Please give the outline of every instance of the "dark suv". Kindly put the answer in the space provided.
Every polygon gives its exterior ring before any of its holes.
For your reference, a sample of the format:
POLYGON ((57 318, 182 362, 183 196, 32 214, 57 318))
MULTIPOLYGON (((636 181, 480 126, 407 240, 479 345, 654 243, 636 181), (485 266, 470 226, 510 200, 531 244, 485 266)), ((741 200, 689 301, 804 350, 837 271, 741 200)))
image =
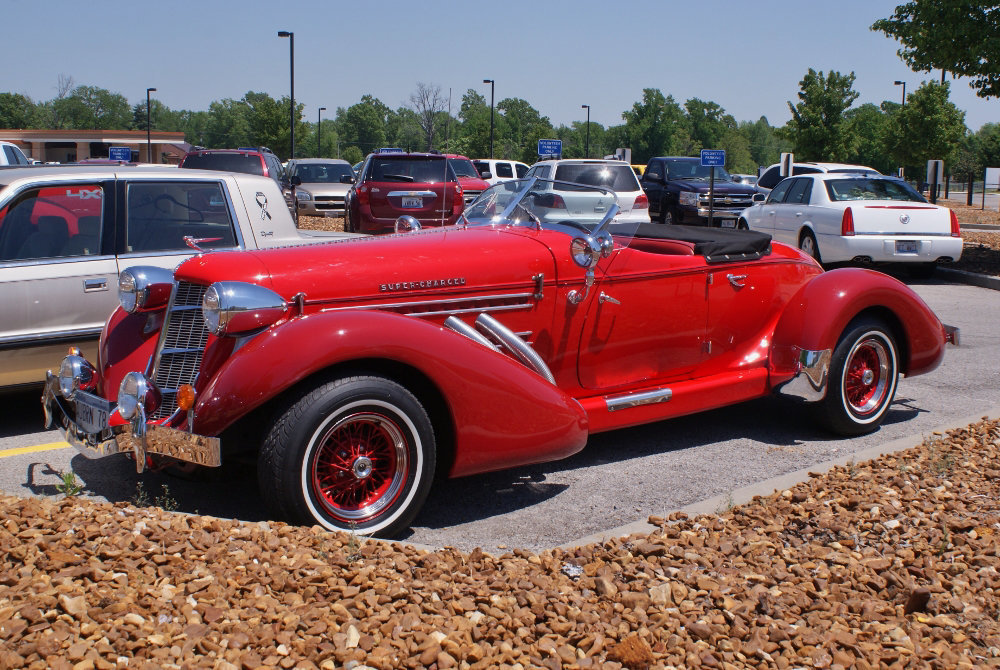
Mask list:
MULTIPOLYGON (((707 225, 709 212, 710 168, 701 165, 700 157, 684 157, 668 156, 652 158, 648 162, 640 183, 648 198, 650 218, 655 222, 671 224, 681 223, 699 225, 707 225)), ((720 167, 715 169, 714 198, 712 203, 713 225, 734 228, 737 217, 744 209, 751 206, 755 187, 733 182, 726 170, 720 167)))
POLYGON ((406 215, 412 216, 423 226, 453 225, 464 209, 463 190, 446 156, 434 153, 412 153, 394 152, 369 154, 361 168, 357 181, 348 192, 345 205, 346 215, 345 230, 349 232, 381 234, 394 232, 397 218, 406 215))

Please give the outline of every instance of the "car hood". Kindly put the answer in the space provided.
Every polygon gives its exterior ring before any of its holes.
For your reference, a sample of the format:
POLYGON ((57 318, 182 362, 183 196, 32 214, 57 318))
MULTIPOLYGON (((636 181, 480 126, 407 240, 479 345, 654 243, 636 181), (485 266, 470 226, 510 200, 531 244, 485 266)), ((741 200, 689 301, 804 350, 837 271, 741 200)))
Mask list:
MULTIPOLYGON (((752 196, 756 191, 754 187, 747 185, 730 182, 723 182, 715 181, 714 188, 715 193, 723 194, 752 196)), ((685 191, 702 192, 708 193, 709 189, 709 182, 705 181, 685 180, 676 180, 671 183, 676 184, 679 190, 685 191)))
POLYGON ((345 195, 351 187, 351 184, 334 183, 324 182, 303 182, 296 188, 301 188, 314 195, 345 195))
POLYGON ((434 229, 399 235, 357 238, 297 247, 286 247, 267 250, 208 253, 197 256, 180 265, 175 272, 176 279, 202 284, 225 280, 255 283, 272 289, 289 302, 301 292, 307 303, 382 303, 422 297, 440 298, 441 294, 523 287, 540 274, 547 280, 555 277, 554 259, 540 232, 518 228, 471 227, 451 229, 434 229))

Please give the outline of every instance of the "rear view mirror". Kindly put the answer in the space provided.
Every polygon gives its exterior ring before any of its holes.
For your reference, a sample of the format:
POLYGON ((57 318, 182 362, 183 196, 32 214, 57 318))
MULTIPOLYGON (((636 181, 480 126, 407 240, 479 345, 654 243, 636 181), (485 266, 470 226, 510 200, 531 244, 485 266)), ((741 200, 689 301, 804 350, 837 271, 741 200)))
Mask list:
POLYGON ((290 182, 292 186, 300 186, 302 182, 301 178, 297 175, 291 177, 290 182))
POLYGON ((766 200, 766 196, 761 193, 754 193, 751 198, 753 203, 762 203, 766 200))

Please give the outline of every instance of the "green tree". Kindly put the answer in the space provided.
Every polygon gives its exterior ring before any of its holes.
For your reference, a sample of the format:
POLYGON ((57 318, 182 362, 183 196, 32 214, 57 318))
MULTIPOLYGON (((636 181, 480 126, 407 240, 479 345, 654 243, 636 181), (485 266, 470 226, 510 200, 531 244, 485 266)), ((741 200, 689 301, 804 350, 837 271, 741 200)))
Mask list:
POLYGON ((434 149, 434 143, 440 127, 438 116, 445 110, 447 102, 439 85, 432 85, 418 82, 416 91, 409 96, 411 108, 415 113, 424 136, 424 142, 426 150, 434 149))
POLYGON ((423 150, 426 138, 417 112, 407 107, 402 107, 388 113, 386 121, 386 142, 389 146, 400 147, 407 150, 418 151, 423 150))
POLYGON ((957 75, 972 78, 970 86, 976 90, 978 96, 985 98, 1000 96, 1000 5, 979 0, 914 0, 896 6, 893 16, 876 21, 870 28, 898 40, 903 47, 897 52, 904 62, 915 71, 928 72, 935 69, 945 70, 957 75))
POLYGON ((344 160, 346 160, 353 165, 363 160, 366 154, 357 146, 349 146, 342 149, 342 156, 344 160))
POLYGON ((206 146, 218 148, 226 148, 252 145, 252 137, 248 117, 248 108, 243 101, 228 99, 218 101, 213 101, 210 105, 207 122, 204 131, 204 142, 199 144, 206 146))
POLYGON ((852 139, 846 128, 845 112, 860 95, 852 89, 855 78, 854 72, 846 76, 832 70, 827 76, 810 68, 800 83, 799 102, 794 105, 789 101, 792 118, 784 128, 783 133, 794 145, 794 150, 798 159, 816 161, 841 161, 853 151, 852 139))
POLYGON ((898 165, 920 169, 930 159, 949 159, 958 148, 967 131, 964 121, 965 113, 948 100, 949 83, 924 82, 921 87, 907 98, 907 104, 899 108, 889 119, 886 137, 886 147, 891 157, 896 160, 898 165))
POLYGON ((994 123, 988 123, 983 125, 975 135, 975 145, 978 151, 983 167, 1000 167, 1000 124, 994 123))
POLYGON ((736 126, 735 119, 731 116, 725 114, 725 110, 716 103, 703 101, 697 98, 692 98, 685 102, 684 107, 686 111, 691 137, 696 150, 722 148, 722 140, 728 131, 736 126))
POLYGON ((682 109, 671 96, 665 96, 659 89, 647 88, 643 90, 642 101, 634 103, 631 110, 623 112, 622 116, 625 121, 625 143, 617 146, 631 147, 634 163, 646 163, 652 157, 668 154, 690 137, 686 127, 686 119, 682 109))
POLYGON ((852 138, 852 152, 844 156, 844 162, 869 166, 885 174, 895 173, 897 166, 889 156, 886 145, 887 125, 891 115, 872 103, 867 103, 859 107, 848 110, 845 114, 846 125, 845 130, 852 138))
POLYGON ((67 96, 53 101, 52 105, 61 128, 76 129, 123 129, 129 127, 132 116, 132 110, 126 98, 120 94, 113 93, 105 89, 91 86, 79 86, 67 96))
POLYGON ((723 148, 726 152, 726 167, 730 172, 752 174, 757 174, 758 165, 754 162, 750 149, 750 143, 746 136, 736 128, 728 128, 717 142, 715 148, 723 148))
MULTIPOLYGON (((747 138, 753 163, 757 167, 766 167, 777 162, 782 152, 791 151, 792 146, 789 141, 780 137, 777 130, 771 126, 765 117, 761 116, 756 122, 741 122, 738 126, 738 131, 747 138)), ((756 167, 753 172, 756 173, 756 167)))
POLYGON ((551 137, 556 133, 548 118, 543 116, 525 100, 518 98, 506 98, 497 103, 496 141, 497 153, 502 156, 531 163, 537 161, 537 140, 551 137))
POLYGON ((338 107, 337 118, 338 131, 344 144, 356 146, 365 154, 369 153, 386 144, 386 122, 391 110, 377 98, 370 95, 364 95, 360 102, 345 109, 338 107))
POLYGON ((36 107, 30 98, 20 94, 5 92, 0 94, 0 128, 15 129, 22 129, 31 128, 36 116, 36 107))
POLYGON ((484 96, 473 89, 469 89, 462 97, 459 113, 460 125, 453 135, 457 135, 455 146, 457 152, 473 158, 488 157, 490 149, 490 108, 484 96))

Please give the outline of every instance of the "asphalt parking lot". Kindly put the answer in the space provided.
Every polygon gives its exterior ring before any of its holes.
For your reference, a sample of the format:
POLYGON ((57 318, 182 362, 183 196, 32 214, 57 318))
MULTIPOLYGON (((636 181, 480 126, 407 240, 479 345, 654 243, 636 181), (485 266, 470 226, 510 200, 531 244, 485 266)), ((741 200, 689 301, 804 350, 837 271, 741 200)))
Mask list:
MULTIPOLYGON (((563 461, 444 482, 435 488, 405 540, 427 545, 494 551, 518 547, 541 550, 654 515, 663 515, 690 503, 727 494, 741 487, 902 438, 919 442, 941 427, 994 408, 1000 397, 1000 341, 995 330, 1000 321, 1000 291, 933 280, 909 283, 945 322, 962 328, 962 346, 950 347, 941 366, 930 374, 901 380, 894 404, 883 427, 874 434, 850 440, 835 440, 814 426, 808 415, 776 396, 697 415, 594 436, 584 451, 563 461)), ((205 481, 185 481, 157 473, 136 474, 132 462, 120 457, 91 462, 64 445, 57 431, 40 431, 41 411, 36 392, 0 396, 4 406, 0 423, 0 490, 20 496, 59 496, 60 473, 72 471, 83 487, 82 495, 108 501, 128 501, 143 497, 181 511, 254 521, 268 518, 256 492, 255 464, 248 462, 229 462, 205 481)))

